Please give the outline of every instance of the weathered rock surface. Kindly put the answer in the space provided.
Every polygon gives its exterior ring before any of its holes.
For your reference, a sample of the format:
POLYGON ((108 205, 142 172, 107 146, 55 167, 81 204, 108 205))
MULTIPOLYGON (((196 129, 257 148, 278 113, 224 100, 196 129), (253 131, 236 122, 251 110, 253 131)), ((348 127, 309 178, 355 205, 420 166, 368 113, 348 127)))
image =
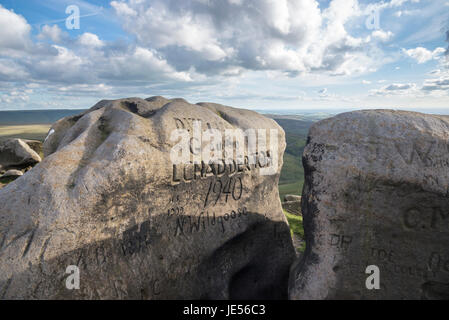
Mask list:
POLYGON ((34 165, 40 162, 41 160, 40 156, 26 143, 20 139, 9 139, 0 141, 0 169, 6 170, 10 168, 23 168, 34 165))
POLYGON ((306 251, 302 259, 296 263, 291 272, 289 294, 291 299, 428 299, 449 298, 449 117, 397 111, 378 110, 346 113, 316 123, 310 130, 307 145, 302 156, 305 170, 305 182, 302 198, 302 209, 306 241, 306 251), (364 273, 369 265, 379 266, 380 274, 380 289, 367 290, 366 281, 371 274, 364 273))
POLYGON ((254 112, 213 104, 190 104, 181 99, 167 100, 160 96, 144 100, 135 98, 101 102, 79 116, 64 118, 53 125, 44 144, 45 159, 22 177, 0 190, 0 294, 2 298, 79 299, 168 299, 287 298, 289 268, 295 256, 286 219, 282 212, 277 187, 285 143, 284 132, 275 122, 254 112), (275 175, 260 175, 265 161, 249 166, 172 165, 169 152, 178 141, 170 141, 170 135, 175 128, 191 129, 193 119, 201 120, 203 130, 210 126, 221 131, 227 128, 278 129, 279 147, 275 152, 280 160, 275 175), (80 289, 68 290, 66 268, 71 265, 79 267, 80 289))

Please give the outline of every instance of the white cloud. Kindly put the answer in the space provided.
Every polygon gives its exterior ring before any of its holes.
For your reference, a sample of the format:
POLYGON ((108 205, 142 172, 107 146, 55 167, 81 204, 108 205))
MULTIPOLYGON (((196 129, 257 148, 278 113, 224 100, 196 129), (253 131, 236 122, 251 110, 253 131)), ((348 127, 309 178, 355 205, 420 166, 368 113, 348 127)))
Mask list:
POLYGON ((104 46, 104 45, 103 41, 100 40, 97 35, 91 33, 85 32, 87 33, 83 33, 78 39, 78 43, 82 45, 83 46, 94 48, 100 48, 104 46))
POLYGON ((126 3, 117 1, 113 1, 109 4, 116 10, 116 12, 121 15, 131 16, 135 16, 137 15, 136 11, 135 11, 129 7, 126 3))
POLYGON ((156 51, 171 65, 177 69, 188 70, 193 67, 198 73, 219 74, 229 69, 264 70, 277 70, 289 73, 293 76, 303 73, 318 72, 326 72, 337 75, 344 75, 371 70, 376 63, 377 56, 371 56, 370 47, 364 39, 350 35, 345 26, 350 20, 360 16, 361 12, 357 0, 333 0, 325 11, 320 10, 318 2, 314 0, 259 0, 256 5, 252 0, 228 1, 210 1, 174 0, 169 2, 160 0, 148 1, 137 1, 119 2, 115 1, 111 3, 127 31, 136 36, 139 46, 156 51))
POLYGON ((419 14, 419 10, 399 10, 395 12, 394 15, 399 18, 401 17, 415 15, 415 14, 419 14))
POLYGON ((398 95, 409 95, 417 91, 417 85, 414 83, 393 83, 388 85, 384 86, 379 89, 371 90, 371 95, 387 96, 398 95))
MULTIPOLYGON (((319 1, 315 0, 172 0, 117 0, 111 2, 114 18, 128 34, 116 41, 103 39, 103 34, 89 28, 82 34, 62 31, 57 25, 45 25, 39 30, 33 29, 22 16, 0 6, 0 22, 0 93, 4 101, 25 101, 25 96, 38 97, 32 101, 33 107, 41 99, 43 91, 58 96, 58 103, 77 101, 83 97, 116 97, 126 95, 144 96, 150 93, 204 100, 208 97, 223 103, 230 99, 257 102, 282 97, 293 105, 300 100, 313 106, 313 101, 328 101, 330 106, 338 106, 345 101, 350 104, 374 87, 379 89, 370 91, 379 101, 385 96, 395 96, 391 100, 448 92, 446 73, 431 74, 422 84, 400 83, 399 59, 412 58, 421 63, 434 59, 442 62, 443 47, 432 50, 416 46, 422 41, 403 42, 402 46, 411 49, 400 52, 394 44, 385 45, 384 42, 403 39, 405 33, 398 21, 388 20, 395 11, 401 10, 400 16, 411 14, 413 7, 399 8, 417 1, 403 0, 380 0, 367 6, 366 1, 348 0, 319 1), (365 28, 366 9, 370 7, 393 10, 381 17, 382 24, 390 30, 369 30, 365 28), (360 80, 381 66, 391 62, 391 71, 399 83, 387 84, 386 80, 360 80), (319 91, 315 89, 309 97, 299 97, 298 88, 324 88, 319 91), (344 97, 334 93, 334 86, 339 86, 338 93, 347 90, 344 97), (358 83, 354 88, 345 88, 358 83), (13 90, 22 87, 23 91, 13 90)), ((383 69, 376 79, 386 76, 383 69)), ((402 18, 402 23, 413 19, 402 18)))
POLYGON ((390 40, 394 35, 391 31, 376 30, 372 32, 372 37, 381 41, 385 42, 390 40))
POLYGON ((420 64, 427 62, 433 59, 439 58, 446 50, 443 48, 439 47, 432 51, 429 50, 423 47, 418 47, 414 49, 405 50, 404 48, 404 53, 408 56, 414 59, 420 64))
POLYGON ((17 14, 12 11, 6 9, 0 5, 0 53, 8 53, 9 50, 25 50, 30 44, 29 33, 30 35, 31 28, 27 22, 22 16, 17 14))
POLYGON ((226 48, 222 48, 220 44, 213 33, 213 22, 209 15, 196 15, 192 12, 188 10, 177 12, 172 11, 161 2, 157 2, 153 5, 146 5, 144 1, 134 2, 130 4, 135 6, 136 10, 124 3, 116 3, 112 4, 117 14, 123 18, 125 22, 125 27, 131 32, 135 34, 141 45, 145 45, 149 48, 157 49, 169 46, 178 46, 201 54, 202 58, 213 61, 219 60, 226 57, 226 48), (136 17, 135 12, 139 12, 136 17))
POLYGON ((387 91, 399 91, 408 90, 417 86, 414 84, 397 84, 395 83, 385 87, 386 92, 387 91))
POLYGON ((190 81, 192 80, 188 72, 178 72, 163 59, 159 57, 152 51, 148 49, 140 47, 136 47, 132 53, 125 55, 113 57, 108 60, 104 61, 104 71, 100 73, 100 77, 106 79, 117 79, 138 80, 155 81, 165 79, 170 79, 184 81, 190 81))
POLYGON ((439 78, 433 79, 426 79, 423 85, 422 90, 429 91, 447 91, 449 94, 449 75, 446 75, 439 78))
POLYGON ((384 86, 379 89, 375 90, 371 90, 371 95, 384 96, 402 96, 415 99, 419 98, 440 97, 449 96, 449 70, 440 70, 436 73, 437 77, 429 79, 424 80, 421 87, 414 83, 394 83, 384 86))
POLYGON ((394 8, 400 7, 408 2, 414 3, 418 3, 421 1, 419 0, 392 0, 390 1, 381 1, 369 4, 367 7, 367 11, 370 12, 373 10, 380 10, 394 8))
POLYGON ((31 92, 26 92, 26 90, 17 89, 13 89, 8 92, 1 94, 0 92, 0 103, 11 104, 15 104, 13 103, 19 104, 23 106, 24 104, 25 103, 29 101, 29 95, 27 95, 31 92))
POLYGON ((29 76, 29 75, 25 68, 21 66, 15 62, 8 59, 4 59, 0 58, 0 80, 13 81, 23 79, 29 76))
POLYGON ((57 87, 56 90, 62 92, 69 94, 76 94, 74 95, 81 94, 100 94, 104 95, 109 93, 111 92, 113 88, 103 83, 94 85, 88 84, 80 84, 64 86, 57 87))
POLYGON ((63 39, 67 37, 67 34, 61 30, 58 26, 59 25, 51 25, 53 26, 48 25, 44 25, 41 31, 38 36, 38 39, 42 40, 47 39, 49 39, 54 42, 57 43, 61 42, 63 39))

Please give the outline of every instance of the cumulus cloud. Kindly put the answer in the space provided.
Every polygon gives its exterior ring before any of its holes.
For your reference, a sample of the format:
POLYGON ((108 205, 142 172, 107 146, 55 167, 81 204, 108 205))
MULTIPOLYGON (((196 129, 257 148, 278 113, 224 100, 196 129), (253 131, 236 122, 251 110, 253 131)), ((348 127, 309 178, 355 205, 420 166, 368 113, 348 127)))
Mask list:
POLYGON ((17 14, 12 11, 6 9, 0 5, 0 53, 12 55, 13 51, 26 50, 30 45, 30 41, 29 36, 31 29, 30 25, 27 22, 22 16, 17 14))
POLYGON ((391 0, 389 1, 381 1, 369 4, 367 7, 367 11, 378 10, 388 9, 395 8, 402 6, 407 3, 418 3, 421 1, 419 0, 391 0))
POLYGON ((399 18, 401 17, 415 15, 415 14, 419 14, 419 10, 399 10, 395 12, 394 15, 399 18))
POLYGON ((85 33, 83 33, 78 39, 78 43, 83 46, 94 48, 100 48, 104 46, 104 45, 103 41, 100 40, 97 35, 87 32, 85 33))
POLYGON ((376 30, 372 32, 372 37, 381 41, 385 42, 390 40, 394 35, 391 31, 376 30))
POLYGON ((185 72, 178 72, 163 59, 159 57, 153 52, 147 48, 136 47, 131 54, 112 57, 108 60, 103 72, 99 75, 102 79, 115 79, 119 80, 123 78, 130 80, 138 80, 142 81, 171 79, 185 81, 191 81, 189 74, 185 72))
POLYGON ((41 30, 37 37, 41 40, 49 39, 54 42, 57 43, 61 42, 62 40, 67 38, 68 37, 67 33, 62 31, 58 26, 59 25, 51 25, 53 26, 48 25, 44 25, 41 30))
POLYGON ((423 97, 431 95, 440 96, 449 95, 449 72, 444 72, 440 77, 429 79, 425 79, 420 87, 414 83, 395 83, 388 85, 376 90, 371 90, 371 95, 384 96, 396 96, 419 97, 423 97))
POLYGON ((25 68, 17 63, 8 59, 0 58, 0 81, 14 81, 23 79, 29 76, 29 74, 25 68))
POLYGON ((432 51, 429 50, 423 47, 417 47, 417 48, 406 50, 404 48, 404 53, 408 56, 414 59, 420 64, 425 63, 431 60, 439 58, 446 50, 443 48, 439 47, 432 51))
POLYGON ((385 96, 398 95, 409 95, 417 90, 417 85, 414 83, 395 83, 388 85, 384 86, 379 89, 373 90, 371 91, 371 95, 385 96))
MULTIPOLYGON (((72 39, 56 25, 44 25, 36 36, 36 40, 50 40, 50 42, 33 42, 30 32, 31 27, 24 18, 15 13, 0 6, 0 81, 35 82, 46 83, 48 87, 54 86, 64 88, 71 86, 90 84, 93 89, 98 83, 120 81, 124 83, 138 80, 143 81, 157 82, 169 79, 179 81, 191 81, 191 75, 195 72, 178 71, 154 50, 149 49, 127 43, 121 45, 117 43, 106 43, 95 34, 88 32, 83 33, 77 39, 72 39)), ((7 95, 3 100, 13 101, 7 95)))
MULTIPOLYGON (((164 1, 160 0, 112 1, 111 5, 126 31, 135 37, 135 42, 130 41, 123 45, 102 40, 95 33, 85 32, 73 40, 56 25, 43 25, 36 38, 52 42, 32 42, 30 33, 31 27, 24 18, 10 10, 0 7, 0 51, 13 50, 18 58, 0 73, 0 80, 14 74, 14 78, 63 83, 133 82, 138 81, 156 82, 168 80, 188 82, 204 81, 205 77, 238 77, 249 71, 274 71, 293 77, 303 74, 349 75, 374 71, 383 61, 382 53, 368 37, 352 36, 347 29, 347 23, 362 16, 362 11, 357 0, 332 0, 328 7, 321 8, 317 0, 261 0, 255 3, 251 0, 225 0, 221 1, 181 0, 164 1)), ((371 36, 385 41, 392 36, 391 32, 377 31, 371 36)), ((11 52, 3 53, 4 60, 13 57, 11 52)))
POLYGON ((62 93, 70 95, 96 95, 100 94, 104 95, 109 94, 112 92, 113 87, 105 84, 104 83, 100 83, 100 84, 93 85, 89 84, 81 84, 71 85, 59 86, 53 89, 59 93, 62 93))
POLYGON ((293 76, 298 74, 318 71, 333 74, 348 74, 367 71, 373 62, 364 39, 351 36, 347 31, 345 25, 351 19, 361 15, 357 0, 332 0, 328 8, 321 11, 316 0, 261 0, 256 3, 250 0, 229 1, 209 1, 177 0, 169 1, 155 0, 153 1, 115 1, 111 3, 129 33, 135 35, 140 46, 157 50, 168 62, 179 70, 187 70, 192 67, 199 72, 209 74, 218 74, 227 72, 231 69, 262 70, 276 70, 288 72, 293 76))
POLYGON ((448 75, 438 78, 425 80, 422 90, 427 91, 448 91, 449 93, 449 76, 448 75))
MULTIPOLYGON (((114 17, 110 19, 118 22, 127 35, 120 39, 110 40, 90 27, 80 32, 66 32, 56 25, 47 24, 35 31, 22 16, 0 5, 0 91, 9 82, 11 86, 1 92, 4 96, 2 101, 18 99, 19 95, 13 95, 14 87, 39 84, 46 91, 56 95, 65 95, 73 97, 122 94, 125 90, 128 94, 145 92, 150 88, 160 94, 204 95, 209 89, 214 91, 213 97, 222 97, 227 99, 264 96, 260 93, 240 94, 243 86, 253 86, 272 85, 274 76, 277 84, 281 83, 285 98, 297 99, 297 92, 291 94, 291 78, 297 77, 299 82, 311 86, 309 81, 314 81, 314 87, 322 88, 343 81, 347 77, 376 71, 381 66, 405 55, 421 63, 441 57, 442 47, 432 51, 420 47, 399 52, 389 57, 384 55, 385 43, 394 37, 393 32, 385 30, 362 30, 356 26, 363 27, 368 8, 397 8, 406 3, 418 2, 410 0, 387 0, 367 5, 365 1, 349 0, 331 0, 326 2, 314 0, 192 0, 115 0, 110 3, 114 17)), ((378 95, 405 94, 418 90, 414 84, 391 84, 378 89, 378 95)), ((444 76, 439 74, 437 79, 429 79, 421 88, 429 92, 446 90, 444 76)), ((333 101, 345 100, 328 87, 313 95, 314 99, 333 101)), ((401 36, 400 31, 392 26, 392 31, 401 36)), ((31 94, 24 91, 22 97, 31 94)), ((372 82, 362 81, 366 86, 372 82)))
POLYGON ((23 104, 29 101, 29 93, 32 93, 32 91, 26 90, 13 89, 8 92, 9 93, 0 94, 0 103, 10 104, 15 103, 19 104, 23 104))
POLYGON ((410 89, 416 87, 416 85, 414 84, 392 84, 388 86, 383 90, 388 91, 402 91, 410 89))

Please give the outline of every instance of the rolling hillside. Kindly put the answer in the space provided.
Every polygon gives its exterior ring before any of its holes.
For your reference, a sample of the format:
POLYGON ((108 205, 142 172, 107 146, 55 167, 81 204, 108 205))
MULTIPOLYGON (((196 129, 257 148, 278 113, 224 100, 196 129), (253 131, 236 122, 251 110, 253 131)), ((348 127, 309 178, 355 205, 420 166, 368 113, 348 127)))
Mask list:
POLYGON ((301 119, 298 115, 287 116, 265 115, 275 120, 285 131, 287 146, 284 155, 284 162, 279 183, 279 190, 281 201, 282 201, 285 194, 294 194, 301 195, 304 178, 304 173, 302 163, 302 155, 305 145, 309 128, 313 123, 313 121, 301 119))

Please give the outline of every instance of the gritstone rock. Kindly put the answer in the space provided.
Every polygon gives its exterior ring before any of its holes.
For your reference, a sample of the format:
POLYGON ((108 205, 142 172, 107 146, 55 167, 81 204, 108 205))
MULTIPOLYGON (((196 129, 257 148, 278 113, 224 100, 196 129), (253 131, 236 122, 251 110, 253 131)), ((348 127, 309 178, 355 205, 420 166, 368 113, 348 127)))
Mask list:
POLYGON ((45 159, 21 178, 9 184, 0 191, 0 293, 2 298, 73 299, 169 299, 287 298, 289 268, 295 256, 288 225, 282 211, 277 188, 285 142, 284 132, 275 122, 254 112, 209 103, 191 104, 182 99, 167 100, 161 97, 154 97, 146 100, 134 98, 100 102, 82 114, 62 119, 53 125, 44 144, 45 159), (255 165, 172 165, 170 150, 177 142, 169 138, 175 129, 191 130, 194 120, 200 121, 202 130, 214 128, 219 130, 241 128, 278 129, 279 148, 263 155, 255 165), (280 160, 274 175, 261 175, 259 171, 268 164, 275 153, 280 160), (79 274, 79 289, 69 289, 77 286, 77 278, 79 274))
POLYGON ((291 272, 289 294, 292 299, 449 299, 449 117, 427 115, 418 113, 382 110, 345 113, 316 123, 311 128, 303 156, 305 182, 302 197, 302 210, 307 248, 302 259, 296 262, 291 272), (376 276, 380 280, 377 288, 376 276))

